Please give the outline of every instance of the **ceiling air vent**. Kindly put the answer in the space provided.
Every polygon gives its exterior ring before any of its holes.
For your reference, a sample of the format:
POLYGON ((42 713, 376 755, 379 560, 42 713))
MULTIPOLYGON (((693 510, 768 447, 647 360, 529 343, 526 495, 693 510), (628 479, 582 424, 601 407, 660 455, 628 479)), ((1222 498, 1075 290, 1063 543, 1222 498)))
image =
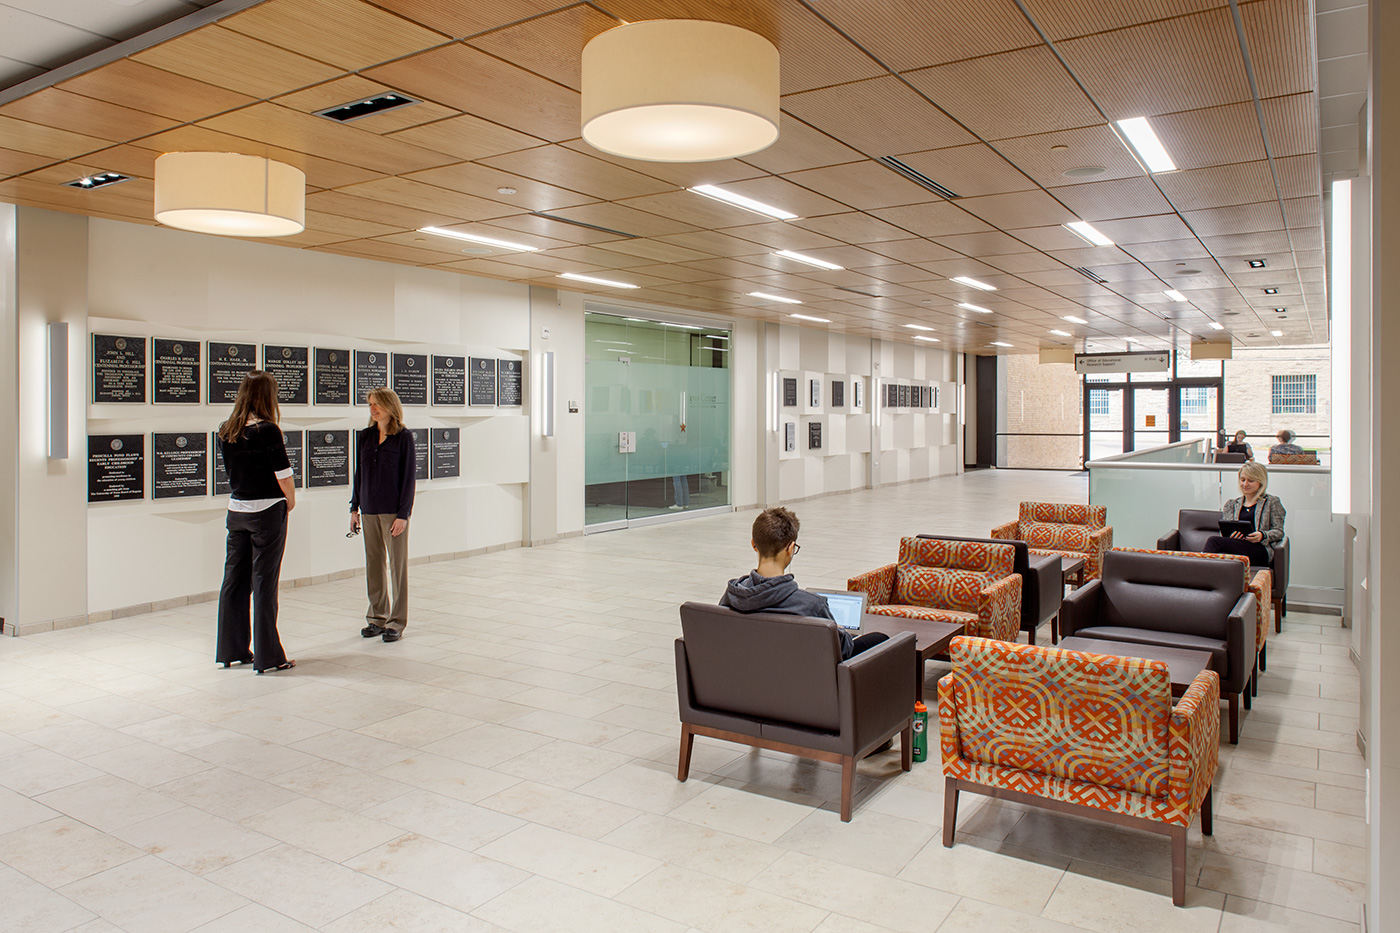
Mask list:
POLYGON ((417 100, 396 92, 387 92, 376 96, 317 111, 314 114, 339 123, 347 123, 390 110, 417 104, 417 100))
POLYGON ((836 286, 837 289, 860 295, 864 297, 881 299, 887 297, 876 293, 869 292, 854 288, 842 286, 836 286))
POLYGON ((529 212, 533 216, 592 230, 627 238, 640 238, 639 235, 613 229, 564 217, 541 212, 529 212))
POLYGON ((122 175, 114 172, 101 172, 63 183, 63 185, 83 190, 93 190, 129 180, 129 176, 122 175))
POLYGON ((1084 267, 1073 267, 1075 271, 1098 284, 1105 284, 1107 280, 1088 268, 1084 267))
POLYGON ((948 200, 959 198, 957 194, 936 182, 894 157, 878 157, 877 161, 915 183, 948 200))

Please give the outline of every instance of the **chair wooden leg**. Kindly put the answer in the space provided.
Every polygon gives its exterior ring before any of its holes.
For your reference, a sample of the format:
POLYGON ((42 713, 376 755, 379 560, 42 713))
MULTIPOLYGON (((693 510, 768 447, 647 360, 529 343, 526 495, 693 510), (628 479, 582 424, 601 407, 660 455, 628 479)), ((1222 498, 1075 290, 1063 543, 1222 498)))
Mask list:
POLYGON ((1186 826, 1172 826, 1171 831, 1172 857, 1172 901, 1175 906, 1185 906, 1186 868, 1186 826))
POLYGON ((1213 803, 1212 801, 1213 787, 1208 788, 1204 796, 1201 808, 1201 830, 1204 835, 1213 835, 1213 803))
POLYGON ((1267 644, 1266 646, 1261 647, 1259 652, 1258 661, 1259 671, 1266 671, 1267 652, 1267 644))
POLYGON ((945 847, 953 847, 954 841, 958 806, 959 788, 957 779, 950 776, 945 779, 945 791, 943 825, 943 843, 945 847))
POLYGON ((1239 694, 1228 694, 1229 740, 1230 744, 1238 744, 1239 716, 1239 694))
POLYGON ((1252 696, 1258 696, 1258 677, 1260 669, 1259 667, 1258 654, 1256 655, 1250 682, 1252 696))
POLYGON ((1283 599, 1277 597, 1272 600, 1274 612, 1275 628, 1276 632, 1281 632, 1281 627, 1282 619, 1285 609, 1285 603, 1283 599))
POLYGON ((1248 710, 1252 708, 1252 703, 1253 691, 1251 682, 1247 682, 1244 687, 1241 693, 1243 701, 1244 709, 1248 710))
POLYGON ((900 734, 901 766, 902 770, 907 772, 911 770, 912 766, 913 736, 912 721, 902 729, 900 734))
POLYGON ((1027 644, 1034 646, 1036 643, 1036 638, 1037 636, 1036 629, 1033 625, 1028 631, 1027 636, 1027 644))
POLYGON ((1057 613, 1051 620, 1051 633, 1052 645, 1057 644, 1060 638, 1059 627, 1059 614, 1057 613))
POLYGON ((841 821, 850 822, 852 815, 852 796, 856 758, 852 756, 844 756, 842 762, 841 816, 841 821))
POLYGON ((694 737, 690 724, 682 723, 678 769, 678 780, 684 783, 687 779, 691 760, 694 737))

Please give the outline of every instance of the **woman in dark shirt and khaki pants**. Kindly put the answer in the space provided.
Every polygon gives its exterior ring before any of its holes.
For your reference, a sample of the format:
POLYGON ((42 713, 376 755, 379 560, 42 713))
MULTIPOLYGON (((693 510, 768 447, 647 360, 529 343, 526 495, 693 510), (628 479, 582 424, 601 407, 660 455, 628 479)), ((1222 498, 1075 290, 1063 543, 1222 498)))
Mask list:
POLYGON ((416 460, 413 436, 403 425, 403 409, 395 391, 381 387, 369 391, 370 425, 358 434, 356 466, 352 490, 350 527, 353 533, 363 527, 366 558, 368 599, 367 624, 360 632, 365 639, 381 635, 383 642, 398 642, 407 624, 408 602, 408 526, 414 499, 416 479, 416 460))

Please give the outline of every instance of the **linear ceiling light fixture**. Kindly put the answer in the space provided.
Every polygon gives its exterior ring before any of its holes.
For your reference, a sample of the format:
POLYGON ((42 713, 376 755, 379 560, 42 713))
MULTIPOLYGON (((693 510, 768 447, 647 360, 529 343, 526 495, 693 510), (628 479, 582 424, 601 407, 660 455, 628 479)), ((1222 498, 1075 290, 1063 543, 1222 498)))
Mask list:
POLYGON ((224 152, 173 152, 160 155, 155 162, 154 218, 157 222, 180 229, 209 234, 245 237, 276 237, 301 233, 305 227, 305 174, 287 164, 260 157, 224 152))
POLYGON ((968 303, 959 303, 956 307, 984 314, 989 314, 994 313, 990 310, 983 307, 968 303))
POLYGON ((785 210, 722 188, 718 186, 706 184, 692 187, 688 190, 715 200, 775 219, 784 220, 797 219, 798 215, 785 210))
POLYGON ((934 328, 918 324, 907 323, 903 325, 906 328, 922 331, 932 331, 934 328))
POLYGON ((803 304, 801 300, 794 299, 762 292, 749 292, 747 296, 787 304, 803 304))
POLYGON ((1117 121, 1117 126, 1127 138, 1131 149, 1150 173, 1156 173, 1176 171, 1176 165, 1145 117, 1138 117, 1117 121))
POLYGON ((371 97, 315 111, 314 115, 342 123, 352 122, 382 112, 416 104, 418 101, 405 95, 392 92, 388 92, 371 97))
POLYGON ((796 261, 827 270, 839 271, 844 269, 843 266, 805 255, 789 250, 782 250, 774 252, 774 255, 796 261))
POLYGON ((1211 329, 1219 331, 1224 329, 1224 325, 1218 322, 1210 321, 1209 325, 1211 329))
POLYGON ((1283 330, 1274 330, 1270 333, 1275 337, 1279 337, 1283 336, 1283 330))
POLYGON ((1076 324, 1087 325, 1087 320, 1082 318, 1071 315, 1065 315, 1062 319, 1076 324))
POLYGON ((122 175, 114 172, 100 172, 62 183, 62 185, 82 190, 93 190, 129 180, 129 176, 122 175))
POLYGON ((798 313, 791 313, 790 317, 806 321, 821 323, 830 323, 829 319, 806 315, 798 313))
POLYGON ((1048 332, 1054 335, 1064 337, 1069 337, 1073 336, 1071 333, 1056 329, 1052 329, 1048 332))
POLYGON ((1062 225, 1067 229, 1092 245, 1098 247, 1114 245, 1112 240, 1085 221, 1076 221, 1062 225))
POLYGON ((951 281, 985 291, 997 291, 996 287, 994 286, 966 276, 958 276, 950 279, 951 281))
POLYGON ((913 339, 921 341, 932 342, 941 342, 939 338, 922 335, 914 335, 913 339))
POLYGON ((561 273, 558 277, 616 288, 633 289, 639 288, 640 286, 623 282, 574 273, 561 273))
POLYGON ((478 235, 460 232, 442 228, 429 226, 431 227, 419 228, 419 232, 507 249, 526 252, 537 251, 538 247, 530 246, 478 235))
POLYGON ((1007 342, 999 341, 993 341, 988 345, 1000 347, 1011 348, 1015 346, 1007 342))
POLYGON ((1188 300, 1180 291, 1173 289, 1163 290, 1163 294, 1174 302, 1185 302, 1188 300))
POLYGON ((736 26, 710 21, 657 19, 626 24, 601 33, 586 44, 582 54, 582 138, 603 152, 634 159, 664 162, 700 162, 739 157, 762 150, 776 141, 779 133, 779 51, 766 38, 736 26))

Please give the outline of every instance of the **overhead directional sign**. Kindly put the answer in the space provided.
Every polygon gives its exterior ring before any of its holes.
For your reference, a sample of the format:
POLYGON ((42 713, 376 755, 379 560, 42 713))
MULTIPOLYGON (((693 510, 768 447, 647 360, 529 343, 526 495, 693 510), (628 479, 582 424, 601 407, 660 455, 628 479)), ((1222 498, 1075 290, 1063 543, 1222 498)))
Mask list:
POLYGON ((1136 352, 1112 354, 1075 354, 1075 371, 1079 374, 1124 373, 1135 372, 1165 372, 1169 370, 1171 359, 1170 352, 1136 352))

